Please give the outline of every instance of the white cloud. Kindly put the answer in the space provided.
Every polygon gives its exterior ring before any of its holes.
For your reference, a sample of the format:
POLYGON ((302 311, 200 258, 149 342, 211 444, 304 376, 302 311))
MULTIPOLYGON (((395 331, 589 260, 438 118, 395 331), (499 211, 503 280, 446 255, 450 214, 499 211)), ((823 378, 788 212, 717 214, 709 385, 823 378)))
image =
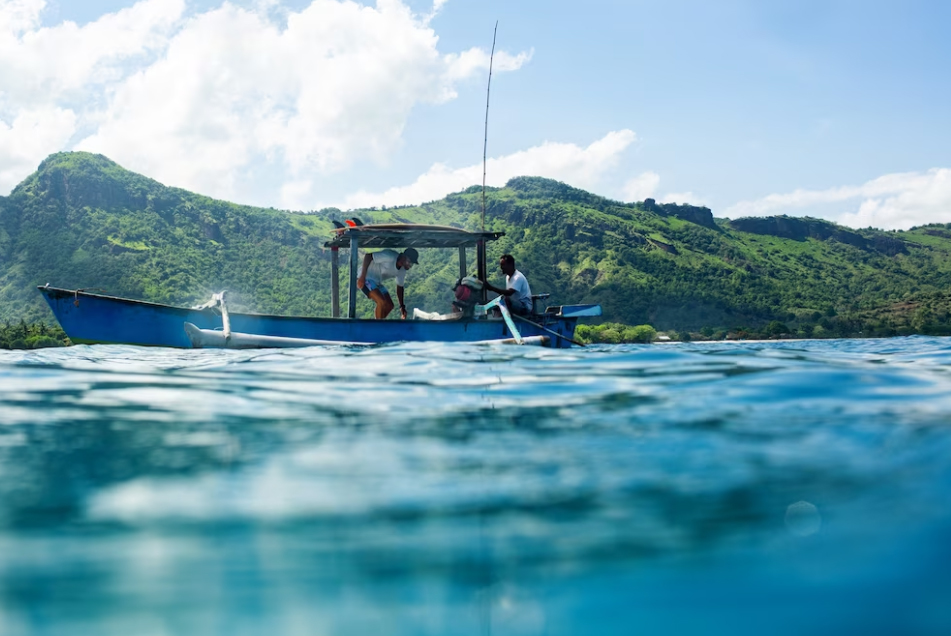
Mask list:
POLYGON ((951 222, 951 169, 935 168, 923 173, 897 173, 885 175, 858 186, 846 186, 822 190, 808 190, 800 189, 784 194, 773 194, 758 200, 740 202, 728 209, 725 214, 732 218, 743 216, 759 216, 775 213, 810 213, 853 227, 876 227, 886 229, 906 229, 914 225, 951 222), (824 211, 816 212, 815 208, 832 204, 845 204, 841 210, 831 213, 824 211))
POLYGON ((33 170, 49 154, 66 149, 84 121, 95 117, 92 105, 101 97, 105 86, 123 75, 125 62, 160 47, 163 36, 179 18, 184 8, 184 0, 146 0, 81 27, 69 21, 54 27, 40 27, 41 16, 46 4, 45 0, 0 0, 0 193, 6 193, 33 170))
POLYGON ((673 203, 697 205, 707 205, 705 199, 690 191, 669 193, 661 195, 655 194, 661 179, 657 173, 648 171, 630 179, 624 185, 622 189, 624 201, 642 201, 648 198, 653 198, 662 203, 673 203))
POLYGON ((162 48, 169 32, 180 18, 185 7, 184 0, 145 0, 80 27, 68 21, 54 27, 39 28, 39 18, 45 4, 44 0, 8 0, 0 5, 0 115, 12 108, 63 106, 62 99, 86 98, 91 90, 103 91, 103 85, 119 80, 128 72, 127 61, 162 48))
POLYGON ((656 172, 648 171, 630 179, 624 185, 622 189, 624 201, 642 201, 648 198, 652 198, 657 187, 660 181, 660 177, 656 172))
MULTIPOLYGON (((234 193, 235 180, 243 176, 244 168, 263 158, 286 166, 291 184, 283 194, 301 202, 308 200, 299 175, 312 172, 333 173, 364 157, 382 164, 399 145, 409 113, 420 103, 439 103, 455 96, 454 83, 481 68, 477 63, 460 70, 459 55, 441 55, 436 48, 438 38, 425 22, 397 0, 380 0, 374 9, 350 1, 316 0, 301 12, 288 14, 285 29, 275 24, 265 14, 228 5, 193 18, 170 42, 166 56, 119 87, 101 128, 80 146, 103 153, 160 180, 224 197, 234 193)), ((508 68, 517 68, 525 58, 519 56, 508 68)))
MULTIPOLYGON (((412 110, 421 103, 438 104, 456 97, 456 84, 488 68, 488 53, 479 49, 447 54, 437 50, 438 37, 429 24, 431 15, 416 15, 400 0, 378 0, 373 7, 350 0, 315 0, 299 11, 283 10, 277 0, 260 0, 242 8, 226 1, 213 10, 186 15, 185 0, 144 0, 81 27, 69 22, 41 28, 44 0, 0 0, 0 122, 10 122, 22 112, 69 110, 76 114, 74 148, 106 154, 126 167, 168 183, 220 197, 232 196, 237 185, 252 181, 268 201, 279 195, 306 201, 311 178, 347 168, 360 159, 384 164, 402 142, 403 131, 412 110), (282 174, 286 184, 273 183, 274 173, 282 174)), ((495 71, 516 70, 530 59, 531 53, 497 53, 495 71)), ((24 178, 30 171, 0 152, 0 172, 24 178)), ((28 162, 33 168, 45 155, 35 148, 28 162)), ((440 10, 446 1, 435 0, 432 11, 440 10)))
POLYGON ((313 200, 311 194, 313 182, 307 179, 295 180, 285 182, 281 188, 280 199, 282 207, 286 209, 305 209, 313 206, 313 200))
POLYGON ((690 191, 680 192, 668 193, 659 197, 659 200, 664 203, 688 204, 696 206, 706 206, 707 202, 705 198, 690 191))
POLYGON ((449 1, 447 0, 434 0, 433 3, 432 9, 427 19, 430 20, 436 16, 442 9, 444 5, 449 1))
MULTIPOLYGON (((621 154, 636 138, 634 131, 622 130, 609 133, 585 148, 573 144, 546 142, 538 146, 501 157, 489 159, 486 168, 488 185, 501 186, 515 176, 541 176, 565 182, 576 187, 590 189, 598 184, 606 171, 615 166, 621 154)), ((351 208, 416 204, 437 199, 470 186, 482 183, 482 163, 455 169, 442 164, 435 164, 412 184, 393 188, 379 193, 360 191, 348 197, 340 207, 351 208)))
POLYGON ((0 37, 8 35, 16 36, 23 32, 36 27, 39 23, 40 16, 46 5, 45 0, 4 0, 0 5, 0 37))
POLYGON ((38 157, 43 157, 62 148, 74 132, 76 124, 76 116, 71 110, 47 107, 19 113, 10 125, 0 121, 0 192, 7 192, 19 183, 25 175, 36 169, 38 157))
POLYGON ((460 54, 450 54, 445 57, 448 67, 447 75, 450 79, 459 80, 469 77, 479 71, 488 70, 491 60, 493 73, 517 70, 530 61, 534 51, 524 52, 514 56, 502 51, 495 54, 494 61, 491 57, 489 52, 478 48, 473 48, 460 54))

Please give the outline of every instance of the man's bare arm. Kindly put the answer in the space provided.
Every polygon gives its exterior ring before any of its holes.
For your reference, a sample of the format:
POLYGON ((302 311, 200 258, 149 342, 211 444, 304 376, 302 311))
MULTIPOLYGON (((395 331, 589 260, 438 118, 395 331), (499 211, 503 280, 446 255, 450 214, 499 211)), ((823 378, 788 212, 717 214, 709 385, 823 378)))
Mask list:
POLYGON ((372 254, 366 254, 363 263, 361 273, 357 280, 357 287, 361 289, 363 288, 370 263, 372 262, 373 256, 372 254))
POLYGON ((486 281, 483 281, 485 288, 493 292, 507 297, 512 295, 516 290, 509 288, 504 289, 496 287, 492 285, 486 281))
POLYGON ((402 319, 404 319, 407 317, 407 313, 404 300, 404 287, 400 286, 397 286, 396 290, 402 319))

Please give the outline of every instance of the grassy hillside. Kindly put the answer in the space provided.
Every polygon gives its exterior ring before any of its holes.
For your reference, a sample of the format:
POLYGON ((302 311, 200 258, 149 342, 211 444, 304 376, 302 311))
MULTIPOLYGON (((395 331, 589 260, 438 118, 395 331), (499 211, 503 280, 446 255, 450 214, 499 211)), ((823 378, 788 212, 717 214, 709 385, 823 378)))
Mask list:
MULTIPOLYGON (((911 332, 950 333, 951 225, 933 225, 905 232, 855 231, 818 220, 781 217, 728 221, 715 219, 707 208, 612 201, 550 180, 522 176, 488 193, 486 229, 506 231, 506 238, 490 246, 490 265, 504 252, 512 252, 536 292, 551 291, 553 303, 600 302, 605 308, 605 320, 678 331, 763 329, 767 325, 777 333, 867 335, 911 332)), ((55 286, 102 289, 112 294, 176 304, 194 304, 208 299, 212 292, 227 289, 234 308, 297 315, 330 315, 329 253, 323 249, 333 218, 355 215, 368 222, 421 222, 478 228, 482 191, 477 187, 422 206, 344 213, 331 209, 307 214, 235 205, 166 186, 125 170, 105 157, 81 153, 54 154, 0 203, 0 321, 53 321, 34 286, 49 282, 55 286)), ((428 310, 446 310, 457 267, 453 251, 425 251, 408 284, 408 304, 428 310)), ((369 303, 360 297, 358 308, 369 316, 369 303)))

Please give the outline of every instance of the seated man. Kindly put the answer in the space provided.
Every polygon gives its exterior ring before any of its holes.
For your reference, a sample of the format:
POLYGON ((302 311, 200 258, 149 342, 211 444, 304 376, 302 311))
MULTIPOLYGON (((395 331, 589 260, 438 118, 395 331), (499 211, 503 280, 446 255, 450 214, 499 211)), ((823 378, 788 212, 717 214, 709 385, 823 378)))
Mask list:
POLYGON ((485 281, 486 289, 505 296, 505 303, 511 312, 522 315, 526 315, 532 313, 532 294, 527 280, 523 274, 515 268, 515 261, 513 255, 505 254, 500 258, 499 267, 506 276, 506 289, 497 288, 485 281))
POLYGON ((413 248, 409 248, 399 254, 391 249, 386 249, 365 255, 361 273, 357 281, 357 287, 361 289, 367 297, 376 303, 375 312, 375 318, 380 319, 386 318, 394 307, 392 299, 386 288, 382 285, 382 281, 395 278, 397 287, 397 294, 402 319, 406 319, 407 313, 404 298, 404 284, 406 273, 412 266, 418 262, 418 252, 413 248))

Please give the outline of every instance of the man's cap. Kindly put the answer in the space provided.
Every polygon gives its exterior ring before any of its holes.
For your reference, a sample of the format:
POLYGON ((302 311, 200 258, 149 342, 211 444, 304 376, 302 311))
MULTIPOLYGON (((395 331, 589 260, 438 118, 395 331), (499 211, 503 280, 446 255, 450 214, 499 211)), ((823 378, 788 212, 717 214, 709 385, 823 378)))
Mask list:
POLYGON ((403 256, 407 259, 414 264, 418 264, 418 253, 416 249, 412 248, 408 248, 402 252, 403 256))

